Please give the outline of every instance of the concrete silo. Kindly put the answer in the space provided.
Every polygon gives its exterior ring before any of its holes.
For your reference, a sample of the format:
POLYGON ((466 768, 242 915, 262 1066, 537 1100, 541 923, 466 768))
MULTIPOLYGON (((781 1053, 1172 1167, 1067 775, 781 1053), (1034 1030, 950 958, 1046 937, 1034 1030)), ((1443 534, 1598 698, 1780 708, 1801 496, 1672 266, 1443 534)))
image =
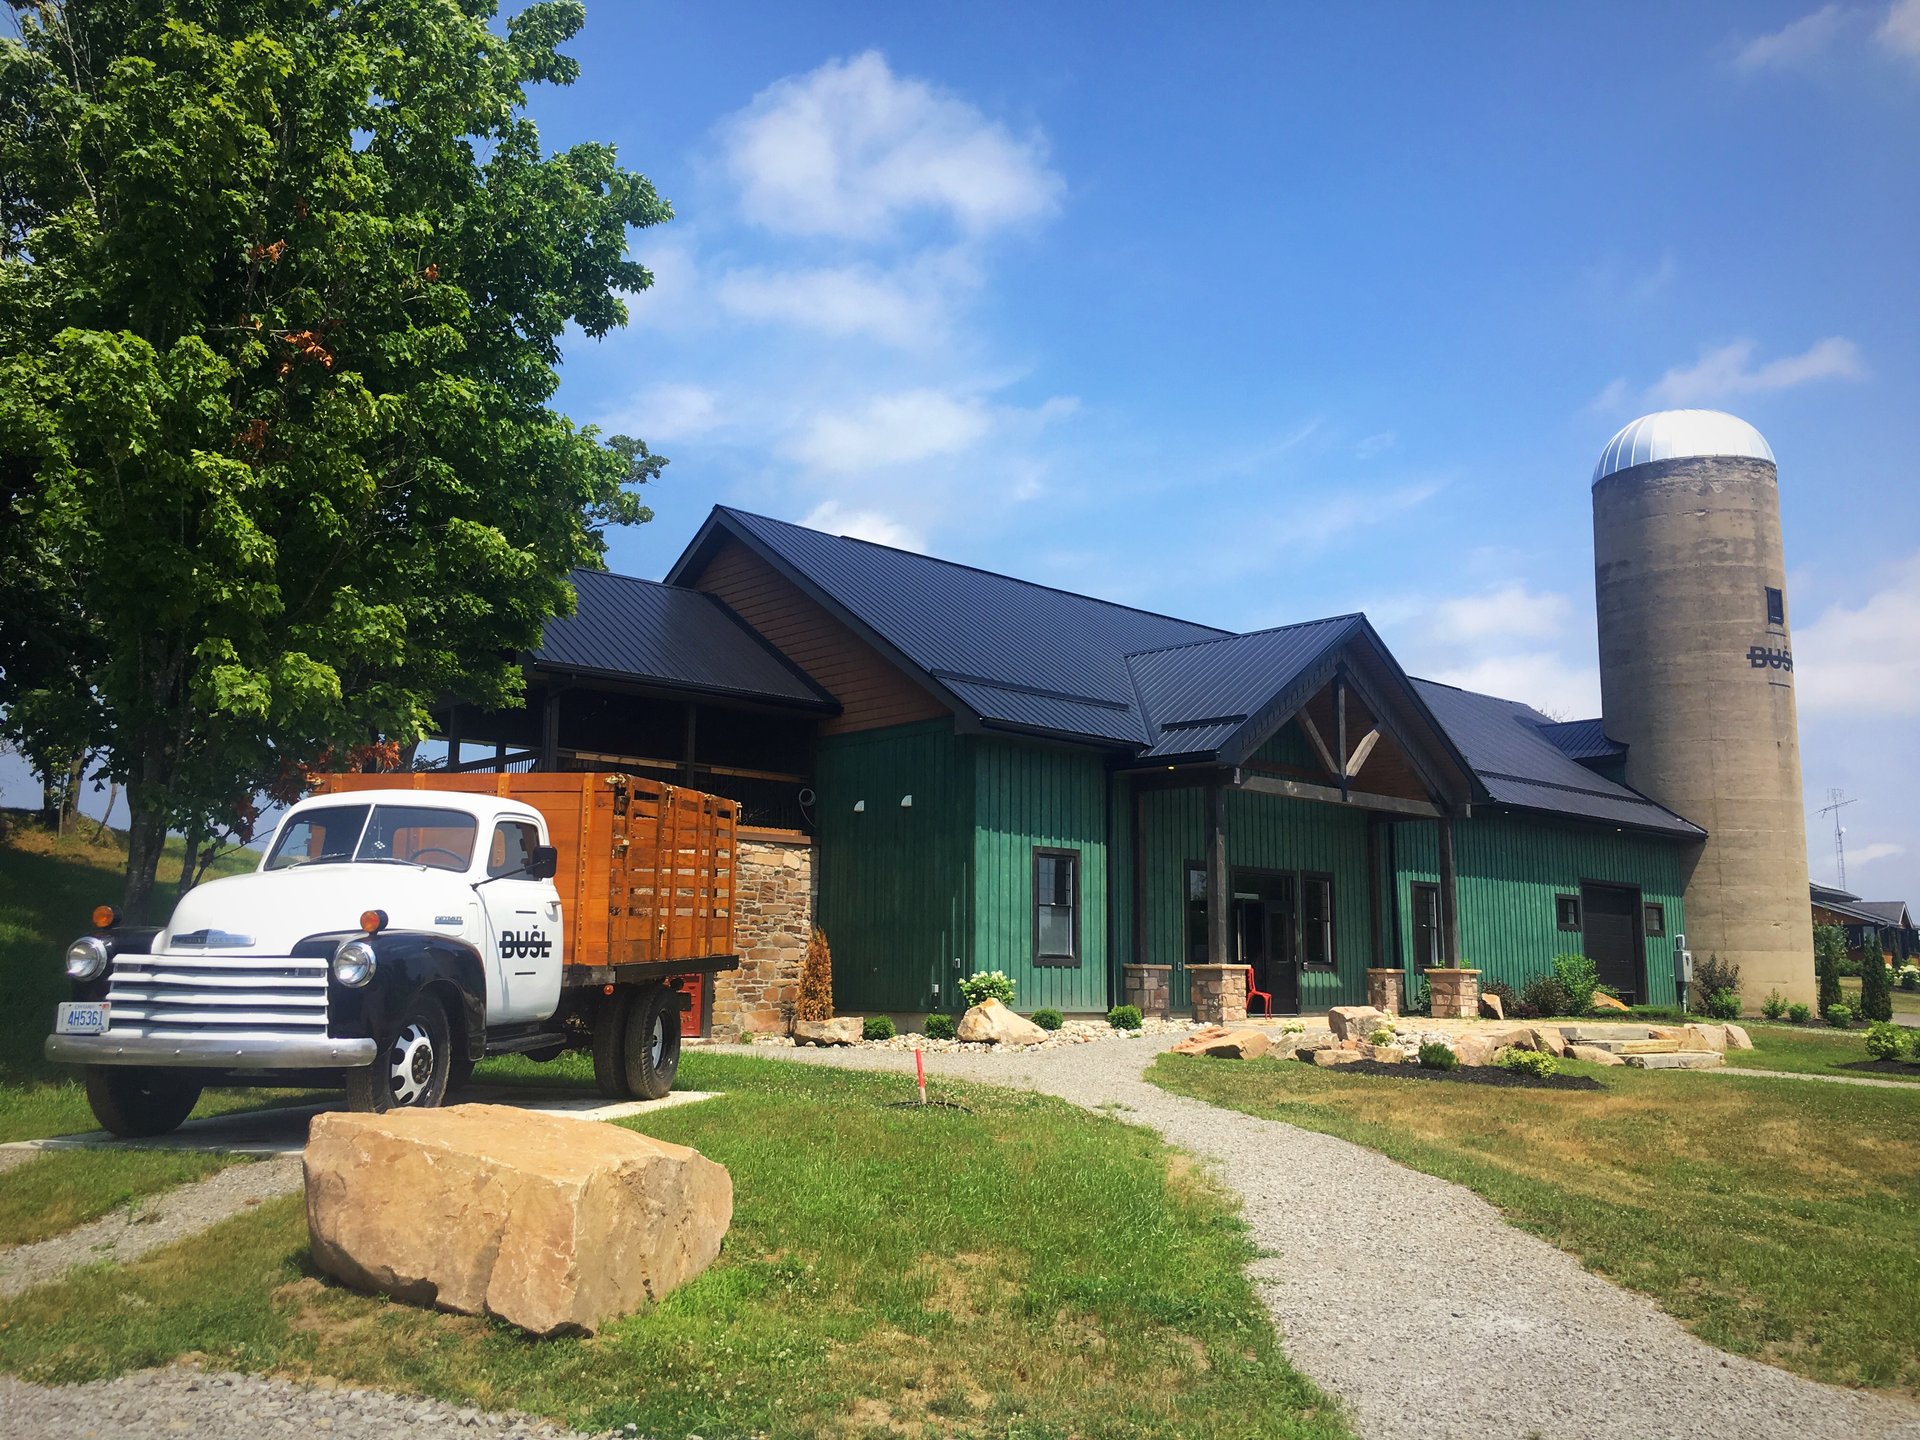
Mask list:
POLYGON ((1624 427, 1603 449, 1592 484, 1600 667, 1605 731, 1627 747, 1626 781, 1709 832, 1685 885, 1684 930, 1697 961, 1713 954, 1740 965, 1744 1006, 1752 1011, 1775 988, 1790 1001, 1813 1003, 1816 997, 1800 762, 1775 458, 1753 426, 1721 411, 1677 410, 1647 416, 1624 427))

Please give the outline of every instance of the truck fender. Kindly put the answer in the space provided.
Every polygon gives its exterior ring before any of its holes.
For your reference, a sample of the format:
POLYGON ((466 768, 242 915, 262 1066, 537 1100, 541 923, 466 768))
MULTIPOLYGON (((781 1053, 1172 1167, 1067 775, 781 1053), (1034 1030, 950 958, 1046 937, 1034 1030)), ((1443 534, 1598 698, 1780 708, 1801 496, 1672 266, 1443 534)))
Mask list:
POLYGON ((461 939, 431 932, 382 931, 374 935, 342 935, 328 938, 333 946, 350 937, 368 940, 377 955, 373 980, 361 989, 349 988, 329 980, 329 1033, 338 1036, 366 1036, 378 1039, 388 1034, 423 990, 435 986, 459 997, 452 1023, 457 1036, 464 1031, 466 1056, 477 1061, 484 1054, 486 1027, 485 964, 476 947, 461 939))

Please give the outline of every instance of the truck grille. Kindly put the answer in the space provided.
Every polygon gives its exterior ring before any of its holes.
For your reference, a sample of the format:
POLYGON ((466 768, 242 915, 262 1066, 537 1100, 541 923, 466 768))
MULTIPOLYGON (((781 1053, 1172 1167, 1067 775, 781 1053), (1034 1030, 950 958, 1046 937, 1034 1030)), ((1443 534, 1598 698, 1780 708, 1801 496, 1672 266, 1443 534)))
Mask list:
POLYGON ((326 1037, 328 1024, 328 961, 324 958, 254 957, 213 954, 122 955, 114 959, 109 990, 109 1034, 156 1038, 215 1037, 219 1038, 326 1037))

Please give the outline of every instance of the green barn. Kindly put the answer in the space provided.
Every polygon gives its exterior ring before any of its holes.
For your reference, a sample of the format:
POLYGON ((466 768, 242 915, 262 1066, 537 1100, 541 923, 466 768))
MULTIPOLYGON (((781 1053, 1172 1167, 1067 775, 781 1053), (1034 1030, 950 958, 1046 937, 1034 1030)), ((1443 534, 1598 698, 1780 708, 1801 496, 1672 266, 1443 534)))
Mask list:
POLYGON ((1592 955, 1604 981, 1630 1000, 1672 1004, 1682 891, 1705 832, 1621 783, 1624 755, 1593 720, 1559 724, 1525 705, 1408 677, 1361 614, 1242 635, 722 507, 715 509, 661 584, 589 571, 576 575, 580 607, 525 658, 530 705, 518 713, 444 712, 449 767, 622 769, 674 779, 742 802, 740 970, 709 996, 702 1021, 720 1034, 781 1027, 800 950, 815 923, 832 943, 837 1008, 917 1017, 960 1008, 956 981, 980 969, 1015 977, 1020 1007, 1095 1013, 1131 997, 1178 1014, 1229 971, 1286 1013, 1366 1000, 1384 981, 1468 967, 1517 987, 1565 950, 1592 955))

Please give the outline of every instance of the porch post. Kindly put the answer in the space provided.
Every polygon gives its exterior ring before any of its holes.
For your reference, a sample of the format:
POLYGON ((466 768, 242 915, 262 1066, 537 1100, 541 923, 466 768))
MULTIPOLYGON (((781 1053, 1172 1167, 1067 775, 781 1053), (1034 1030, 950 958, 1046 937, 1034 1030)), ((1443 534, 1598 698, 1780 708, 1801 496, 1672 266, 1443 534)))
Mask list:
POLYGON ((683 784, 692 785, 695 775, 697 722, 698 712, 695 703, 688 702, 685 709, 681 777, 683 784))
POLYGON ((1438 820, 1438 860, 1440 924, 1443 968, 1459 968, 1460 954, 1456 874, 1451 817, 1443 814, 1438 820))
POLYGON ((553 687, 548 689, 544 699, 541 751, 539 767, 544 772, 557 771, 557 760, 560 714, 560 688, 553 687))
POLYGON ((1229 964, 1229 880, 1227 854, 1227 786, 1218 778, 1208 781, 1206 792, 1207 815, 1206 856, 1206 914, 1209 964, 1224 965, 1229 964))
POLYGON ((447 745, 445 768, 449 771, 458 771, 462 761, 461 706, 455 702, 449 704, 446 739, 447 745))

